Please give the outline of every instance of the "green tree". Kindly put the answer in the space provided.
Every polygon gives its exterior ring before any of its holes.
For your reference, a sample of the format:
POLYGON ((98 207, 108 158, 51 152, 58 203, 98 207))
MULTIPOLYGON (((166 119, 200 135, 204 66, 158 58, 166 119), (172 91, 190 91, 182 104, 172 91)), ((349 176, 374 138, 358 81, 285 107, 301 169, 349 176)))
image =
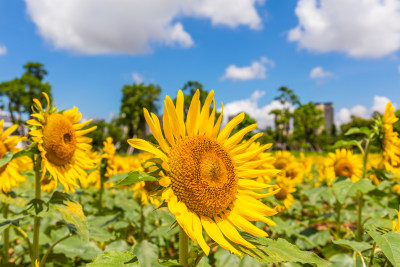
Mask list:
POLYGON ((0 95, 7 97, 7 108, 10 114, 11 119, 14 124, 22 124, 22 115, 31 115, 32 111, 33 99, 36 98, 42 101, 42 105, 46 105, 45 100, 42 96, 42 92, 47 93, 51 99, 51 87, 48 82, 44 82, 44 78, 48 73, 44 68, 43 64, 36 62, 28 62, 23 67, 25 71, 20 78, 16 78, 11 80, 0 83, 0 95))
POLYGON ((314 150, 321 150, 317 142, 318 138, 322 131, 322 127, 325 121, 322 111, 315 106, 312 102, 307 103, 309 104, 301 105, 293 112, 294 121, 294 125, 293 136, 296 141, 307 143, 310 148, 314 150))
POLYGON ((282 149, 286 149, 287 143, 289 137, 290 129, 290 122, 293 115, 290 111, 290 107, 296 106, 300 106, 301 104, 298 97, 293 90, 283 86, 277 89, 280 94, 274 99, 279 101, 282 105, 282 109, 276 109, 271 111, 270 114, 274 114, 275 116, 274 120, 275 124, 276 138, 276 145, 282 149))
POLYGON ((123 131, 121 127, 117 125, 117 120, 114 120, 109 123, 103 120, 98 120, 100 121, 95 121, 90 123, 88 127, 97 126, 97 128, 93 131, 87 134, 86 136, 92 138, 92 146, 94 150, 100 151, 103 147, 103 143, 106 139, 108 137, 112 137, 116 146, 117 147, 123 144, 118 144, 122 139, 123 141, 123 131))
POLYGON ((145 136, 146 128, 146 122, 144 118, 144 113, 143 108, 145 108, 150 112, 157 113, 158 111, 157 103, 160 99, 161 88, 159 86, 152 84, 146 85, 140 84, 124 85, 122 89, 122 99, 120 111, 120 123, 127 126, 127 134, 129 138, 135 137, 142 138, 147 137, 145 136))

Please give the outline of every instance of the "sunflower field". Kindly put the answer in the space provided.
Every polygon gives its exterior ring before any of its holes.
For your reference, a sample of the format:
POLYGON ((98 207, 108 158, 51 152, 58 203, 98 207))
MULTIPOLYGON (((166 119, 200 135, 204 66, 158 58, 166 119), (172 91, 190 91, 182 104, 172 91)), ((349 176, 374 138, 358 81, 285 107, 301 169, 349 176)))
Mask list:
POLYGON ((397 120, 392 105, 388 103, 384 114, 375 118, 372 127, 351 128, 345 134, 349 139, 336 141, 329 152, 294 152, 282 150, 270 150, 272 144, 259 141, 264 133, 252 133, 258 125, 254 124, 238 128, 246 116, 242 113, 231 119, 226 124, 222 123, 223 111, 217 113, 213 90, 201 102, 199 89, 191 99, 188 109, 184 108, 185 97, 180 90, 174 100, 166 96, 162 118, 144 108, 144 118, 153 136, 148 140, 134 138, 126 140, 114 140, 110 137, 105 138, 99 151, 93 149, 89 135, 96 127, 90 125, 91 120, 82 121, 82 115, 75 106, 68 110, 59 110, 45 93, 33 102, 31 118, 24 123, 29 130, 27 137, 16 134, 17 125, 4 129, 0 120, 0 195, 2 214, 0 224, 1 266, 86 266, 90 267, 167 266, 202 267, 211 266, 226 267, 243 266, 400 266, 400 139, 393 127, 397 120), (133 148, 134 154, 116 154, 115 141, 121 141, 133 148))

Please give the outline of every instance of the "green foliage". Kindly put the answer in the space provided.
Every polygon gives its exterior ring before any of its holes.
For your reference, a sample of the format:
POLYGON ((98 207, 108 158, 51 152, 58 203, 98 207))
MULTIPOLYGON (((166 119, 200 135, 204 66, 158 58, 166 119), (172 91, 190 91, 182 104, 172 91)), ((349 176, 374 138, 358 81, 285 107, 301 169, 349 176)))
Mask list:
POLYGON ((0 83, 0 96, 5 96, 8 100, 8 110, 10 114, 11 120, 14 124, 18 124, 23 125, 21 120, 23 115, 28 115, 32 114, 33 99, 37 98, 45 107, 46 101, 42 94, 43 91, 48 94, 51 99, 51 87, 49 83, 44 81, 45 76, 48 74, 43 64, 35 62, 28 62, 23 67, 25 71, 20 78, 16 78, 11 80, 0 83))
POLYGON ((131 85, 124 85, 122 89, 122 98, 120 110, 120 122, 128 128, 127 135, 128 133, 128 138, 137 137, 145 137, 144 135, 146 131, 146 121, 145 121, 143 108, 145 108, 150 112, 157 113, 158 109, 157 107, 157 103, 160 99, 161 88, 159 86, 151 84, 147 85, 141 84, 133 84, 131 85))
POLYGON ((307 103, 309 104, 301 105, 295 109, 293 114, 294 120, 294 129, 293 134, 295 139, 300 142, 304 142, 309 144, 312 150, 316 150, 320 149, 318 146, 318 140, 319 132, 325 121, 323 116, 323 112, 319 109, 311 102, 307 103))
POLYGON ((386 257, 390 262, 393 266, 398 267, 400 266, 400 232, 396 231, 392 232, 379 231, 375 226, 371 224, 367 224, 365 227, 366 231, 374 240, 379 246, 386 257))
POLYGON ((118 146, 120 141, 118 140, 123 140, 123 131, 121 127, 122 126, 117 125, 117 120, 113 120, 112 122, 108 123, 103 120, 99 120, 101 121, 95 121, 89 124, 88 127, 97 126, 97 128, 93 131, 85 135, 88 136, 86 137, 92 138, 92 143, 91 143, 94 150, 99 151, 104 147, 103 143, 106 139, 108 137, 112 137, 117 146, 118 146))
POLYGON ((89 267, 102 267, 106 266, 113 267, 123 267, 136 266, 138 265, 134 264, 135 260, 137 260, 137 259, 131 252, 127 251, 122 252, 114 251, 107 251, 102 254, 97 256, 92 263, 87 264, 86 266, 89 267))

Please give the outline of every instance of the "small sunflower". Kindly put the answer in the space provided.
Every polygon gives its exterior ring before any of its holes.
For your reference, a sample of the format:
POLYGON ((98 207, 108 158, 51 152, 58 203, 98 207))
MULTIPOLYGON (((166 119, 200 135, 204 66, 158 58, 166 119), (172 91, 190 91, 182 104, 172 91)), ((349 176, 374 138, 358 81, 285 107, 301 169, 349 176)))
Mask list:
POLYGON ((105 176, 109 179, 115 174, 117 173, 116 168, 115 157, 116 149, 113 143, 113 138, 107 136, 106 141, 103 142, 103 153, 102 157, 106 159, 107 161, 107 166, 105 174, 105 176))
POLYGON ((91 149, 90 143, 93 139, 83 136, 96 129, 96 126, 82 130, 91 120, 81 123, 77 123, 81 120, 82 116, 76 107, 66 111, 62 111, 58 112, 56 107, 50 104, 49 96, 43 92, 48 104, 45 111, 40 102, 36 99, 32 100, 37 104, 33 108, 34 112, 31 116, 35 118, 27 121, 27 124, 31 126, 30 134, 41 155, 41 167, 43 179, 48 171, 57 186, 58 182, 62 184, 66 192, 70 191, 75 192, 75 187, 79 187, 76 181, 78 177, 82 184, 86 183, 87 174, 85 170, 93 169, 95 167, 88 154, 91 149))
POLYGON ((161 149, 142 139, 130 139, 127 143, 138 149, 148 151, 162 160, 162 165, 166 175, 159 180, 160 185, 164 187, 162 198, 168 205, 169 210, 175 215, 178 223, 190 238, 199 245, 208 256, 210 248, 205 241, 202 232, 203 228, 211 238, 224 248, 240 255, 239 251, 232 246, 231 241, 249 248, 255 248, 239 234, 236 227, 255 236, 267 236, 266 232, 255 226, 251 221, 262 221, 270 225, 274 225, 273 221, 265 217, 276 215, 276 211, 258 200, 266 195, 273 195, 279 190, 263 195, 252 192, 256 189, 263 189, 271 186, 252 180, 258 177, 277 173, 276 169, 256 169, 263 164, 265 160, 254 160, 259 154, 270 148, 271 144, 263 145, 258 150, 248 151, 246 150, 257 137, 241 143, 243 136, 256 128, 256 124, 249 126, 230 136, 232 129, 244 119, 244 112, 234 118, 220 131, 222 112, 215 123, 215 113, 214 90, 209 93, 202 108, 199 99, 200 91, 196 92, 192 99, 185 124, 183 108, 184 99, 183 92, 179 90, 175 107, 169 95, 165 100, 162 130, 158 117, 144 109, 145 118, 161 149), (210 104, 214 102, 214 107, 210 115, 210 104))
POLYGON ((329 153, 326 163, 330 170, 334 172, 335 177, 348 177, 354 182, 358 181, 362 174, 362 162, 361 158, 357 155, 353 154, 352 151, 344 149, 337 149, 335 153, 329 153))
POLYGON ((275 193, 275 198, 279 201, 283 202, 284 207, 283 207, 279 205, 277 206, 277 210, 280 212, 286 209, 287 210, 290 208, 295 201, 294 197, 293 197, 292 193, 296 192, 295 183, 293 180, 282 175, 278 175, 276 181, 275 180, 276 185, 280 190, 276 195, 275 193))
POLYGON ((285 170, 291 163, 296 162, 296 158, 288 151, 276 151, 275 156, 275 160, 276 158, 274 165, 276 169, 285 170))
MULTIPOLYGON (((12 187, 18 185, 18 183, 24 182, 25 178, 20 174, 21 165, 28 163, 29 158, 25 157, 20 157, 12 160, 0 168, 0 193, 9 193, 12 187)), ((0 159, 8 152, 17 153, 20 149, 15 146, 26 138, 18 135, 10 136, 17 128, 19 126, 15 125, 10 127, 3 132, 3 128, 4 120, 0 120, 0 159)))

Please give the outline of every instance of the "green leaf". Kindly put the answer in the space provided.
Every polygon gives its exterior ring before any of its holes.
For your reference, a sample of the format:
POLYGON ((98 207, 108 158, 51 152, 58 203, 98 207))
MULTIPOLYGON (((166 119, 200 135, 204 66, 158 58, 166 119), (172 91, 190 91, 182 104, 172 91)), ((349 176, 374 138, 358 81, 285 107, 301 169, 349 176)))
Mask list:
POLYGON ((236 255, 232 254, 228 251, 224 249, 220 248, 219 248, 215 254, 216 262, 216 266, 224 267, 228 267, 237 266, 239 265, 240 260, 236 255))
POLYGON ((108 180, 107 183, 118 182, 126 178, 129 174, 129 173, 118 173, 114 175, 111 177, 112 178, 108 180))
POLYGON ((18 226, 19 226, 19 221, 23 219, 25 217, 18 217, 20 218, 12 219, 6 219, 0 220, 0 233, 1 233, 11 225, 18 226))
POLYGON ((65 254, 68 258, 73 258, 77 257, 81 258, 85 260, 93 260, 98 254, 102 253, 101 249, 98 248, 94 242, 87 242, 82 240, 78 237, 77 236, 73 236, 65 240, 57 245, 54 249, 54 253, 61 253, 65 254))
POLYGON ((146 240, 145 240, 141 242, 134 248, 134 252, 138 259, 140 267, 158 267, 163 266, 158 263, 158 257, 159 251, 158 246, 155 245, 146 240))
POLYGON ((28 214, 35 215, 40 217, 44 217, 49 216, 49 205, 44 201, 40 199, 33 199, 26 205, 28 206, 26 210, 24 211, 28 213, 28 214))
POLYGON ((11 152, 6 152, 0 160, 0 168, 4 166, 5 165, 10 162, 13 156, 13 153, 11 152))
POLYGON ((133 171, 135 172, 130 172, 127 177, 124 178, 124 179, 117 183, 118 186, 129 185, 142 181, 157 181, 157 178, 148 175, 139 171, 133 171))
POLYGON ((341 246, 355 251, 359 253, 360 254, 364 251, 370 249, 371 249, 372 246, 369 243, 365 242, 360 242, 348 240, 339 239, 341 240, 333 240, 333 243, 341 246))
POLYGON ((76 231, 81 239, 88 242, 89 240, 89 234, 88 223, 82 209, 82 206, 78 203, 70 201, 65 205, 58 205, 57 210, 61 213, 63 218, 68 224, 72 224, 76 227, 76 231))
POLYGON ((59 191, 54 191, 54 192, 49 201, 48 200, 48 204, 58 204, 65 205, 65 203, 63 202, 72 201, 72 199, 70 195, 65 193, 63 193, 59 191))
POLYGON ((128 251, 119 252, 117 251, 107 251, 102 254, 98 255, 93 262, 86 265, 88 267, 102 267, 106 266, 111 267, 123 267, 134 266, 133 262, 137 261, 137 258, 134 256, 132 252, 128 251))
POLYGON ((369 179, 362 179, 352 184, 347 193, 348 196, 354 196, 360 191, 363 193, 367 193, 375 189, 375 187, 369 179))
POLYGON ((296 246, 283 239, 274 240, 269 238, 264 238, 256 237, 242 231, 242 236, 256 247, 255 249, 250 249, 238 244, 230 243, 234 246, 241 252, 247 255, 251 256, 261 262, 268 263, 290 262, 294 262, 314 264, 318 266, 325 266, 329 265, 329 263, 315 254, 311 252, 307 251, 302 251, 296 246))
POLYGON ((360 143, 358 141, 352 140, 348 141, 342 140, 337 141, 333 146, 330 146, 331 149, 334 149, 343 147, 347 147, 356 146, 358 147, 360 143))
POLYGON ((342 267, 344 266, 349 267, 353 267, 355 266, 355 262, 353 258, 347 254, 337 254, 333 256, 328 260, 332 263, 330 266, 331 267, 342 267))
POLYGON ((12 160, 20 157, 25 156, 30 157, 32 159, 35 153, 35 150, 32 148, 27 148, 29 149, 24 149, 19 151, 13 155, 12 160))
POLYGON ((352 185, 353 184, 350 179, 347 178, 343 180, 336 180, 332 185, 332 190, 336 198, 340 203, 344 203, 346 199, 349 189, 352 185))
POLYGON ((372 132, 372 130, 371 130, 366 127, 359 128, 357 127, 352 127, 354 128, 350 128, 345 134, 346 136, 351 135, 358 134, 362 134, 368 137, 372 132))
POLYGON ((394 267, 400 267, 400 232, 396 231, 389 232, 382 234, 378 232, 376 227, 368 223, 365 227, 366 232, 370 235, 379 246, 384 254, 394 267))

